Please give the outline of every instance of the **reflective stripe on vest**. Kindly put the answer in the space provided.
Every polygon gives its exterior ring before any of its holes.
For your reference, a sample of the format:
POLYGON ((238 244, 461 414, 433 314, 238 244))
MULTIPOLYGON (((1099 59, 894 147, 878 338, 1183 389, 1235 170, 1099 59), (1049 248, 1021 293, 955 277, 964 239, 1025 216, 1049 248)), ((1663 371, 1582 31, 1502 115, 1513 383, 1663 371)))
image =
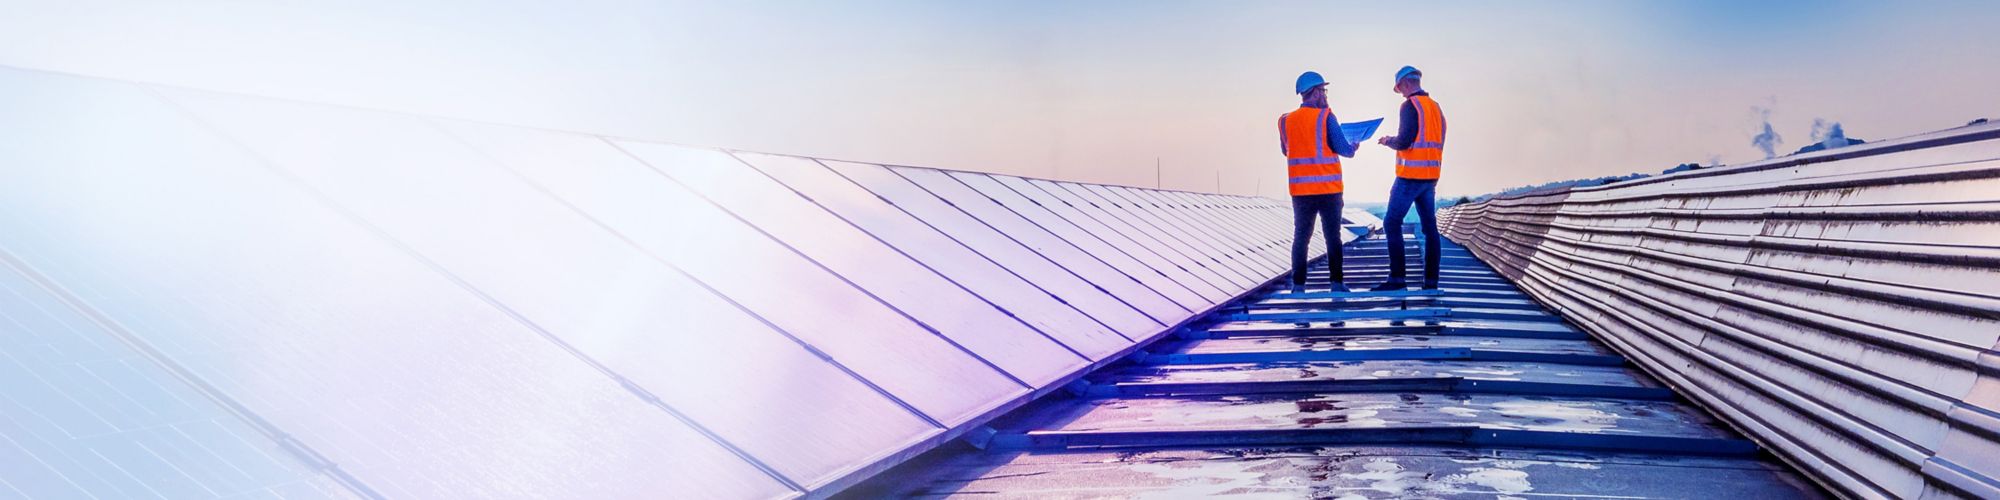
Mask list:
POLYGON ((1287 165, 1311 165, 1334 164, 1339 164, 1340 160, 1337 158, 1288 158, 1287 165))
POLYGON ((1396 153, 1397 176, 1401 178, 1421 180, 1434 180, 1440 177, 1442 161, 1442 152, 1446 127, 1444 117, 1437 103, 1427 95, 1411 96, 1410 101, 1419 115, 1417 136, 1408 147, 1396 153))
POLYGON ((1328 110, 1323 108, 1302 107, 1281 117, 1280 130, 1287 158, 1289 185, 1289 191, 1292 196, 1302 196, 1341 193, 1345 189, 1341 179, 1341 158, 1326 144, 1328 110))

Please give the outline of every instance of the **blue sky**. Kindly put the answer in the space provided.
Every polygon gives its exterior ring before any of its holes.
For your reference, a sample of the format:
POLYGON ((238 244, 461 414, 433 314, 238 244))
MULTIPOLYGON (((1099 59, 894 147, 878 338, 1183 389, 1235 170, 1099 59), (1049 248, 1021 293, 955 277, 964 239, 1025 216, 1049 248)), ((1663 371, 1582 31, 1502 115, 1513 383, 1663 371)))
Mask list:
MULTIPOLYGON (((184 2, 0 0, 0 64, 237 92, 712 146, 1149 186, 1158 178, 1162 187, 1282 196, 1283 162, 1276 151, 1275 118, 1296 105, 1290 82, 1303 69, 1327 74, 1333 109, 1348 121, 1395 113, 1390 77, 1403 63, 1419 66, 1452 122, 1443 192, 1468 195, 1558 179, 1660 170, 1682 162, 1741 162, 1763 158, 1749 143, 1766 107, 1787 152, 1806 144, 1813 119, 1843 122, 1850 136, 1873 140, 1951 127, 1979 117, 1999 117, 2000 46, 1989 39, 2000 5, 1989 2, 1872 3, 1854 2, 1381 2, 766 2, 519 1, 184 2)), ((1391 155, 1370 144, 1347 166, 1351 198, 1385 198, 1391 155)))

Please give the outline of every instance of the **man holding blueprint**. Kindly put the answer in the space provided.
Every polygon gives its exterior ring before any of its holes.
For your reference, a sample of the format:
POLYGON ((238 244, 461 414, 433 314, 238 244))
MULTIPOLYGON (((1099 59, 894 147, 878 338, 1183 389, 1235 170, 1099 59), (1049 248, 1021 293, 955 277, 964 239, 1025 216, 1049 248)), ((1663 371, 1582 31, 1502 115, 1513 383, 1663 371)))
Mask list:
POLYGON ((1341 229, 1344 185, 1341 178, 1341 157, 1352 157, 1357 143, 1372 134, 1380 120, 1350 124, 1340 124, 1326 102, 1325 81, 1318 73, 1308 71, 1299 76, 1295 83, 1295 90, 1301 97, 1301 107, 1281 116, 1279 123, 1281 151, 1287 158, 1289 192, 1294 205, 1295 227, 1291 256, 1292 265, 1291 288, 1293 292, 1302 292, 1306 281, 1307 251, 1316 217, 1319 219, 1326 245, 1333 292, 1348 292, 1343 280, 1342 257, 1339 235, 1341 229))

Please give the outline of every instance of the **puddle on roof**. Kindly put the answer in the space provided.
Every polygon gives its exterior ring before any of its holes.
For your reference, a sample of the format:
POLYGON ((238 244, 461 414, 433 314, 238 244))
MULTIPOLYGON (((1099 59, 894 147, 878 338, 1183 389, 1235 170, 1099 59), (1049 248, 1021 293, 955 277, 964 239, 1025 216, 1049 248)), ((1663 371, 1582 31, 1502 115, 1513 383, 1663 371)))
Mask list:
POLYGON ((1494 402, 1490 406, 1493 411, 1503 416, 1530 420, 1531 424, 1525 425, 1502 421, 1490 425, 1503 425, 1544 430, 1583 432, 1597 432, 1616 427, 1623 416, 1604 411, 1592 404, 1602 404, 1585 401, 1538 400, 1520 399, 1494 402))
POLYGON ((1378 457, 1361 464, 1362 471, 1341 473, 1336 476, 1346 483, 1334 487, 1345 494, 1334 498, 1355 499, 1378 497, 1383 493, 1393 498, 1417 497, 1421 498, 1439 494, 1452 495, 1471 493, 1497 494, 1499 498, 1520 498, 1513 495, 1527 494, 1534 489, 1526 468, 1533 465, 1557 465, 1517 460, 1478 459, 1474 460, 1451 460, 1460 464, 1473 465, 1442 476, 1408 469, 1391 457, 1378 457))
POLYGON ((1480 456, 1473 452, 1450 450, 1435 456, 1367 456, 1318 447, 1318 451, 1262 453, 1252 450, 1216 450, 1212 458, 1148 459, 1146 453, 1120 455, 1116 461, 1134 464, 1128 470, 1165 480, 1170 486, 1138 494, 1138 498, 1298 498, 1302 497, 1351 499, 1464 497, 1501 498, 1525 498, 1567 495, 1560 491, 1537 492, 1536 475, 1554 473, 1553 468, 1589 471, 1601 470, 1598 457, 1567 454, 1544 454, 1516 457, 1480 456))
POLYGON ((1519 380, 1516 378, 1502 378, 1505 377, 1512 377, 1524 373, 1519 370, 1508 370, 1485 368, 1471 368, 1469 367, 1450 370, 1455 373, 1475 375, 1487 379, 1512 380, 1519 380))
MULTIPOLYGON (((1473 468, 1462 474, 1450 475, 1440 479, 1440 483, 1451 484, 1471 484, 1485 487, 1503 495, 1523 493, 1533 489, 1525 471, 1514 469, 1484 468, 1473 468)), ((1509 498, 1504 496, 1500 498, 1509 498)))
POLYGON ((1389 378, 1461 377, 1486 380, 1527 380, 1582 383, 1631 387, 1646 386, 1631 373, 1620 367, 1598 367, 1580 368, 1575 366, 1514 362, 1479 363, 1460 361, 1412 360, 1377 360, 1373 361, 1331 361, 1215 364, 1211 365, 1166 365, 1131 369, 1104 381, 1131 382, 1227 382, 1293 380, 1359 380, 1389 378))
POLYGON ((1365 489, 1399 496, 1404 495, 1411 488, 1425 483, 1427 474, 1409 470, 1397 463, 1394 458, 1382 457, 1372 459, 1362 465, 1363 472, 1338 474, 1342 478, 1366 484, 1365 489))
POLYGON ((1270 472, 1296 469, 1297 465, 1289 458, 1269 461, 1218 460, 1184 460, 1137 463, 1129 469, 1135 472, 1148 474, 1174 482, 1172 488, 1144 493, 1136 497, 1164 499, 1222 497, 1238 499, 1297 499, 1296 485, 1272 484, 1270 472))
POLYGON ((1354 428, 1386 427, 1394 422, 1380 418, 1380 411, 1396 407, 1393 403, 1377 402, 1351 406, 1338 400, 1303 400, 1295 402, 1298 412, 1296 420, 1300 425, 1310 428, 1325 425, 1354 428))
POLYGON ((1090 403, 1093 408, 1066 418, 1059 428, 1070 431, 1155 429, 1290 428, 1380 428, 1407 425, 1481 426, 1490 428, 1583 433, 1656 433, 1708 435, 1718 432, 1695 417, 1674 412, 1672 403, 1582 399, 1575 400, 1453 394, 1407 393, 1330 393, 1307 396, 1253 396, 1235 395, 1191 398, 1150 398, 1103 400, 1090 403))
POLYGON ((1439 408, 1439 411, 1449 415, 1464 418, 1475 418, 1481 410, 1467 407, 1453 406, 1439 408))

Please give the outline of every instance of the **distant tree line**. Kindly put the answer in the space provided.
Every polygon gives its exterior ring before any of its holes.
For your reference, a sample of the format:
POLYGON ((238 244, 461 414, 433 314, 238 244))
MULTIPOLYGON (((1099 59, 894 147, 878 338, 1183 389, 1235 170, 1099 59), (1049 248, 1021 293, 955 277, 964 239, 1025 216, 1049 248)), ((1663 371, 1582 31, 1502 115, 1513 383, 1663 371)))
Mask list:
MULTIPOLYGON (((1453 204, 1483 201, 1498 196, 1507 196, 1547 192, 1570 188, 1595 186, 1650 177, 1650 174, 1637 173, 1623 175, 1599 177, 1595 178, 1563 180, 1533 185, 1519 186, 1492 193, 1471 197, 1462 197, 1453 204)), ((1681 165, 1665 172, 1668 173, 1691 169, 1704 168, 1699 165, 1690 163, 1681 165)))

